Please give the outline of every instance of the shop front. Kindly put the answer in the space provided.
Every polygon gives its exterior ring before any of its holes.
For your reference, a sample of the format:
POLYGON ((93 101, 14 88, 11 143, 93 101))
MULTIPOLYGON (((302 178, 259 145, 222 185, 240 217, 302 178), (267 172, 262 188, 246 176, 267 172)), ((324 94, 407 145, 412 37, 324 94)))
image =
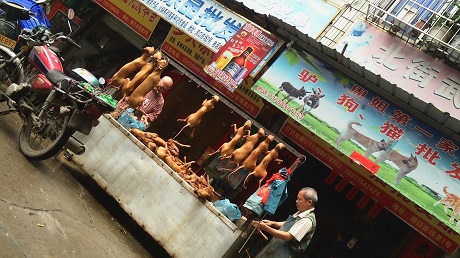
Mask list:
MULTIPOLYGON (((164 139, 173 138, 184 125, 176 119, 185 118, 213 96, 220 95, 220 100, 195 129, 193 137, 188 127, 175 140, 192 147, 180 149, 180 158, 195 162, 190 168, 198 175, 208 175, 217 197, 236 203, 245 214, 243 205, 247 198, 258 189, 258 179, 249 179, 245 190, 243 183, 249 171, 242 169, 232 173, 222 169, 231 166, 228 159, 219 159, 219 154, 208 156, 235 136, 233 125, 239 128, 248 120, 252 121, 251 135, 263 127, 266 134, 276 136, 270 150, 280 141, 288 147, 279 153, 282 164, 269 164, 266 179, 283 167, 290 167, 299 159, 307 158, 294 172, 288 185, 289 197, 270 218, 282 220, 295 211, 295 194, 302 186, 312 186, 318 190, 321 199, 317 207, 318 229, 308 252, 318 258, 340 232, 354 257, 416 257, 421 254, 427 257, 440 257, 445 253, 455 253, 460 242, 457 218, 451 219, 452 213, 442 201, 446 195, 460 193, 455 165, 456 141, 399 105, 380 92, 375 92, 355 76, 336 68, 324 55, 296 43, 284 44, 292 39, 274 31, 269 32, 216 2, 208 0, 201 6, 188 6, 162 1, 134 1, 130 4, 113 1, 95 1, 98 7, 93 10, 104 18, 77 35, 86 51, 72 50, 67 53, 71 60, 82 58, 88 69, 108 78, 122 65, 140 53, 140 48, 150 45, 160 48, 172 60, 163 75, 172 75, 174 82, 172 89, 164 94, 165 105, 161 114, 147 130, 156 133, 164 139), (246 57, 253 57, 253 66, 231 73, 231 79, 216 69, 233 56, 244 56, 249 43, 253 45, 246 57), (299 96, 287 89, 288 84, 299 92, 299 96), (256 31, 259 39, 245 37, 256 31)), ((115 198, 126 211, 173 256, 188 258, 193 249, 206 250, 210 257, 245 257, 239 250, 243 242, 240 229, 209 202, 199 200, 191 186, 110 116, 106 116, 93 134, 84 140, 88 150, 84 155, 75 157, 101 186, 115 198), (116 160, 124 159, 122 167, 116 160), (169 214, 178 214, 174 219, 169 214)), ((341 8, 323 3, 321 14, 310 27, 319 37, 329 22, 335 18, 341 8)), ((244 247, 252 255, 267 242, 255 233, 244 247)), ((349 46, 346 56, 354 49, 349 46)), ((446 89, 438 94, 448 94, 446 89)))

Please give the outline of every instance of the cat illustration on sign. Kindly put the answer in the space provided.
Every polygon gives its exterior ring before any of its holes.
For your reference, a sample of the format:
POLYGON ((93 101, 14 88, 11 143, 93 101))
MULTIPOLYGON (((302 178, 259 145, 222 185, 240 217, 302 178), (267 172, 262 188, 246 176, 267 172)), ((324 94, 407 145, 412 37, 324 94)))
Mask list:
POLYGON ((448 187, 444 185, 443 190, 443 191, 446 195, 445 197, 440 200, 437 201, 432 205, 436 206, 441 203, 442 204, 444 204, 444 211, 447 215, 448 213, 448 209, 450 208, 452 209, 452 213, 449 221, 450 223, 454 223, 455 217, 458 216, 457 221, 456 227, 460 229, 460 197, 454 194, 447 191, 448 187))

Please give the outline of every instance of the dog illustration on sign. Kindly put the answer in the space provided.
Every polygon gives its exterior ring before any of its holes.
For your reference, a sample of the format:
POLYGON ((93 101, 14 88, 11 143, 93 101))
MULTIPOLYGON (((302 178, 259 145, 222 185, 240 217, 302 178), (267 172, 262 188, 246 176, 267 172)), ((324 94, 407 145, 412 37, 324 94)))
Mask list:
POLYGON ((390 152, 383 152, 380 156, 376 158, 375 163, 378 163, 386 160, 390 160, 392 162, 399 168, 397 176, 395 180, 395 184, 400 185, 401 179, 407 175, 409 173, 416 169, 418 165, 418 161, 416 156, 412 155, 412 152, 408 157, 401 154, 396 151, 392 150, 388 151, 390 152))
POLYGON ((391 145, 391 141, 386 142, 383 138, 381 141, 377 141, 369 137, 362 134, 352 127, 352 125, 356 125, 361 126, 360 122, 354 121, 349 121, 346 128, 342 131, 340 135, 336 140, 337 150, 344 141, 352 139, 356 141, 366 149, 364 156, 368 158, 373 153, 387 150, 391 145))

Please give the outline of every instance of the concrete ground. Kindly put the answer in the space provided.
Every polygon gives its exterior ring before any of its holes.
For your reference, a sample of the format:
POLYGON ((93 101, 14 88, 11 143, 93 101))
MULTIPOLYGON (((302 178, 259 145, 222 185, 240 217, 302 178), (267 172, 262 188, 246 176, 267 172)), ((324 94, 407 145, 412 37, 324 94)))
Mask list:
MULTIPOLYGON (((62 155, 45 161, 37 162, 31 162, 24 157, 19 150, 18 143, 19 130, 22 124, 18 116, 14 114, 0 116, 0 257, 4 258, 13 257, 151 257, 168 257, 164 251, 156 248, 149 235, 145 234, 116 204, 114 200, 109 197, 88 177, 83 173, 74 169, 64 160, 62 155)), ((0 110, 4 110, 5 104, 0 102, 0 110)))

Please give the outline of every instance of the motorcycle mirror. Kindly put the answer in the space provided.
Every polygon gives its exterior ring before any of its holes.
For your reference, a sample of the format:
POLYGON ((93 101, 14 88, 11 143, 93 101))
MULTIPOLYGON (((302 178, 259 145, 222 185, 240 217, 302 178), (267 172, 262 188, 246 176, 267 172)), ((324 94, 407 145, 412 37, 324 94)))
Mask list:
POLYGON ((75 16, 74 10, 71 8, 69 8, 67 12, 67 15, 68 19, 72 20, 75 16))
POLYGON ((69 8, 67 12, 67 22, 69 29, 69 35, 72 34, 72 27, 70 23, 70 19, 71 20, 74 18, 75 14, 73 9, 71 8, 69 8))
POLYGON ((105 85, 106 81, 105 80, 103 77, 100 77, 98 80, 100 85, 105 85))
POLYGON ((45 14, 49 15, 47 14, 50 14, 50 10, 51 8, 50 3, 46 3, 45 8, 44 6, 45 14))

